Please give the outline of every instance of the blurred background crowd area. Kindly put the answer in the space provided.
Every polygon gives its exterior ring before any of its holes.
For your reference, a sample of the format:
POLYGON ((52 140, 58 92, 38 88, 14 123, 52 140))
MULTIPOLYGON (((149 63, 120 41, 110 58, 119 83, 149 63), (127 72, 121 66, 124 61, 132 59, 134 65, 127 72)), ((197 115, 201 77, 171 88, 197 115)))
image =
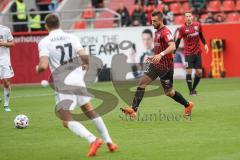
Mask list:
MULTIPOLYGON (((75 29, 94 28, 124 27, 133 26, 147 26, 151 25, 151 14, 153 10, 157 9, 163 12, 164 16, 164 23, 167 25, 178 25, 184 23, 184 12, 192 12, 196 21, 203 23, 226 23, 239 22, 240 18, 240 0, 95 0, 87 1, 81 0, 85 2, 80 7, 80 11, 77 20, 76 18, 69 28, 75 29), (103 7, 115 12, 109 16, 109 13, 103 12, 106 10, 101 10, 103 7), (101 19, 106 21, 101 21, 101 19)), ((48 13, 60 11, 59 7, 68 3, 79 3, 79 0, 35 0, 35 5, 30 4, 24 0, 18 0, 14 1, 8 0, 0 0, 0 5, 1 13, 11 2, 11 5, 9 9, 12 14, 11 19, 13 23, 13 29, 15 32, 34 31, 39 31, 44 30, 43 22, 45 17, 48 13)))

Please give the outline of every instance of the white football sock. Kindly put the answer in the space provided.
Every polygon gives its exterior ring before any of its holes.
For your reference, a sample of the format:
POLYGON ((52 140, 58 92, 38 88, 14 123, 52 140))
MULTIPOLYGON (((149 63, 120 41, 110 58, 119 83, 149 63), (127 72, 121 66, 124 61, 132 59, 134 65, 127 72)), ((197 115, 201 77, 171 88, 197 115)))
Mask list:
POLYGON ((104 123, 101 117, 98 117, 92 120, 96 127, 98 131, 102 136, 103 139, 105 143, 112 143, 112 140, 104 123))
POLYGON ((4 106, 9 106, 10 92, 11 89, 9 88, 4 88, 4 106))
POLYGON ((69 121, 67 125, 69 129, 70 130, 75 134, 81 137, 86 139, 90 144, 97 139, 96 138, 87 128, 85 128, 80 122, 74 121, 69 121))

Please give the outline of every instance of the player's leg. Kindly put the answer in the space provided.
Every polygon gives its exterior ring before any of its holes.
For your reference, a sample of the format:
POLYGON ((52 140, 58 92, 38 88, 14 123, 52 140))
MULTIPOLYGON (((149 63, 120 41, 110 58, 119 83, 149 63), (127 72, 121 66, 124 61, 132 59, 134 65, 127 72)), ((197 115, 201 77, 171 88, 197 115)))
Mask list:
POLYGON ((193 91, 195 95, 196 93, 196 88, 200 81, 202 76, 202 64, 201 55, 196 55, 196 63, 195 64, 196 72, 193 84, 193 91))
POLYGON ((61 119, 63 120, 63 125, 71 131, 76 135, 81 137, 85 139, 89 142, 90 146, 90 149, 88 153, 87 152, 87 156, 95 156, 98 148, 102 145, 103 141, 102 140, 97 138, 86 128, 79 122, 72 119, 72 116, 70 111, 68 110, 60 109, 59 111, 61 119))
POLYGON ((95 137, 87 128, 83 126, 80 122, 73 119, 72 116, 71 110, 75 108, 76 104, 76 96, 74 95, 69 95, 59 94, 59 92, 56 96, 57 108, 57 112, 59 113, 60 117, 63 122, 64 127, 68 128, 68 129, 76 135, 81 137, 87 140, 89 143, 91 147, 90 146, 90 150, 87 155, 88 156, 95 156, 97 150, 103 142, 102 140, 95 137))
POLYGON ((139 106, 144 96, 145 90, 145 89, 147 86, 148 85, 154 80, 158 77, 158 75, 153 66, 154 65, 150 65, 143 77, 139 80, 136 92, 135 91, 135 95, 132 102, 132 108, 136 113, 137 111, 139 106))
POLYGON ((71 131, 76 135, 81 137, 87 140, 90 144, 96 140, 96 137, 86 128, 79 122, 72 119, 72 114, 70 110, 61 109, 58 111, 61 118, 63 122, 64 127, 68 128, 71 131))
POLYGON ((187 116, 191 115, 191 110, 193 106, 193 103, 192 102, 188 102, 182 95, 182 94, 173 89, 173 70, 168 71, 165 75, 161 77, 161 80, 160 80, 165 93, 165 95, 166 95, 171 98, 185 107, 185 115, 187 116))
POLYGON ((190 55, 185 57, 186 69, 186 80, 190 95, 191 95, 193 89, 192 88, 192 75, 193 61, 193 57, 194 56, 190 55))
POLYGON ((192 102, 188 102, 182 95, 182 94, 177 91, 173 89, 169 89, 171 90, 167 90, 166 89, 165 94, 173 99, 177 102, 184 106, 185 107, 184 111, 184 115, 186 116, 190 116, 191 115, 192 107, 193 109, 193 104, 192 102))
POLYGON ((3 80, 4 96, 4 107, 5 111, 11 111, 11 109, 9 107, 10 94, 11 90, 10 81, 11 79, 14 75, 13 68, 12 70, 11 64, 4 64, 6 65, 2 65, 1 68, 1 77, 3 80))
POLYGON ((140 80, 138 84, 137 90, 136 90, 134 98, 132 102, 132 108, 135 112, 137 111, 140 104, 144 96, 146 86, 150 84, 153 81, 152 78, 150 78, 146 73, 140 80))
POLYGON ((102 118, 95 112, 91 103, 89 102, 81 106, 82 111, 85 113, 88 118, 92 120, 93 124, 94 124, 98 131, 101 135, 104 141, 107 145, 110 152, 114 152, 115 151, 119 148, 118 147, 116 144, 114 144, 110 136, 107 128, 102 118))
POLYGON ((133 99, 131 107, 121 108, 122 112, 127 115, 131 117, 132 118, 136 117, 136 113, 140 104, 141 100, 142 101, 145 91, 146 86, 148 85, 154 80, 158 77, 158 75, 153 65, 149 65, 149 66, 146 72, 143 77, 139 80, 137 89, 135 93, 135 95, 133 99))
POLYGON ((152 82, 153 80, 154 79, 150 78, 146 73, 140 80, 138 84, 138 86, 133 99, 131 107, 121 108, 122 112, 127 115, 131 117, 131 118, 135 118, 136 117, 136 113, 140 104, 140 103, 142 100, 144 96, 146 86, 152 82))
POLYGON ((10 78, 5 78, 7 79, 3 79, 3 83, 4 95, 4 109, 6 112, 11 111, 10 107, 9 106, 10 95, 11 89, 10 82, 10 78))

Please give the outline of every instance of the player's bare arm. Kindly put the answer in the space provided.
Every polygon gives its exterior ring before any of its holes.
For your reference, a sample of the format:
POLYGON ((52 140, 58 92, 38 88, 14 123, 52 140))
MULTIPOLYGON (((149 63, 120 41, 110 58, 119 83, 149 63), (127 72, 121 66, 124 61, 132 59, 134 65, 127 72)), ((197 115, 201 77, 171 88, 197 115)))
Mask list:
POLYGON ((153 57, 152 61, 156 61, 159 62, 164 55, 165 57, 165 55, 173 53, 176 48, 175 44, 176 43, 172 41, 167 44, 169 45, 167 49, 158 54, 153 57))
POLYGON ((77 52, 82 62, 82 66, 83 70, 87 70, 88 69, 89 61, 89 57, 86 53, 84 49, 82 49, 77 52))
POLYGON ((208 52, 208 44, 207 46, 206 41, 204 37, 202 32, 199 33, 199 34, 201 41, 204 45, 204 47, 207 54, 208 52))
POLYGON ((48 56, 41 56, 39 62, 39 63, 36 67, 36 71, 37 73, 41 73, 47 69, 48 67, 49 61, 48 60, 48 56))
POLYGON ((14 40, 10 41, 0 41, 0 47, 8 47, 9 48, 15 46, 15 44, 14 40))

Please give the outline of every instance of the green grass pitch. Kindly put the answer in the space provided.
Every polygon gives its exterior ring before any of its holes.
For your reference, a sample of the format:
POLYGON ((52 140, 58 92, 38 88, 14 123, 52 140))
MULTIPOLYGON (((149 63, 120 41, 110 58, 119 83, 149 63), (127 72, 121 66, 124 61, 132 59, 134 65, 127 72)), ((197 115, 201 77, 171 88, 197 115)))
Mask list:
MULTIPOLYGON (((184 80, 178 80, 174 82, 175 88, 182 93, 188 99, 193 101, 195 105, 191 119, 185 119, 180 116, 183 112, 183 108, 168 97, 162 96, 151 98, 145 98, 142 102, 140 110, 143 119, 134 121, 130 121, 121 114, 119 108, 125 106, 124 102, 120 100, 118 106, 111 112, 103 116, 105 122, 114 141, 119 145, 120 149, 115 153, 108 153, 107 149, 105 145, 99 150, 98 155, 93 159, 100 160, 178 160, 240 160, 240 79, 208 79, 202 80, 198 88, 199 94, 197 97, 189 97, 186 84, 184 80), (166 116, 179 115, 178 119, 173 119, 162 118, 155 119, 145 118, 143 117, 152 114, 156 115, 160 112, 166 116)), ((54 98, 53 91, 49 88, 44 88, 37 86, 16 87, 12 88, 11 100, 10 104, 12 112, 6 113, 0 107, 0 160, 79 160, 90 159, 85 156, 88 149, 88 145, 86 141, 76 136, 66 129, 62 127, 62 122, 54 115, 54 98), (15 129, 13 123, 14 117, 19 114, 24 114, 28 116, 30 120, 30 126, 26 129, 15 129)), ((110 82, 93 84, 90 87, 116 94, 110 82)), ((99 135, 89 120, 82 123, 90 130, 98 136, 99 135)), ((100 100, 93 100, 94 105, 100 104, 100 100)))

